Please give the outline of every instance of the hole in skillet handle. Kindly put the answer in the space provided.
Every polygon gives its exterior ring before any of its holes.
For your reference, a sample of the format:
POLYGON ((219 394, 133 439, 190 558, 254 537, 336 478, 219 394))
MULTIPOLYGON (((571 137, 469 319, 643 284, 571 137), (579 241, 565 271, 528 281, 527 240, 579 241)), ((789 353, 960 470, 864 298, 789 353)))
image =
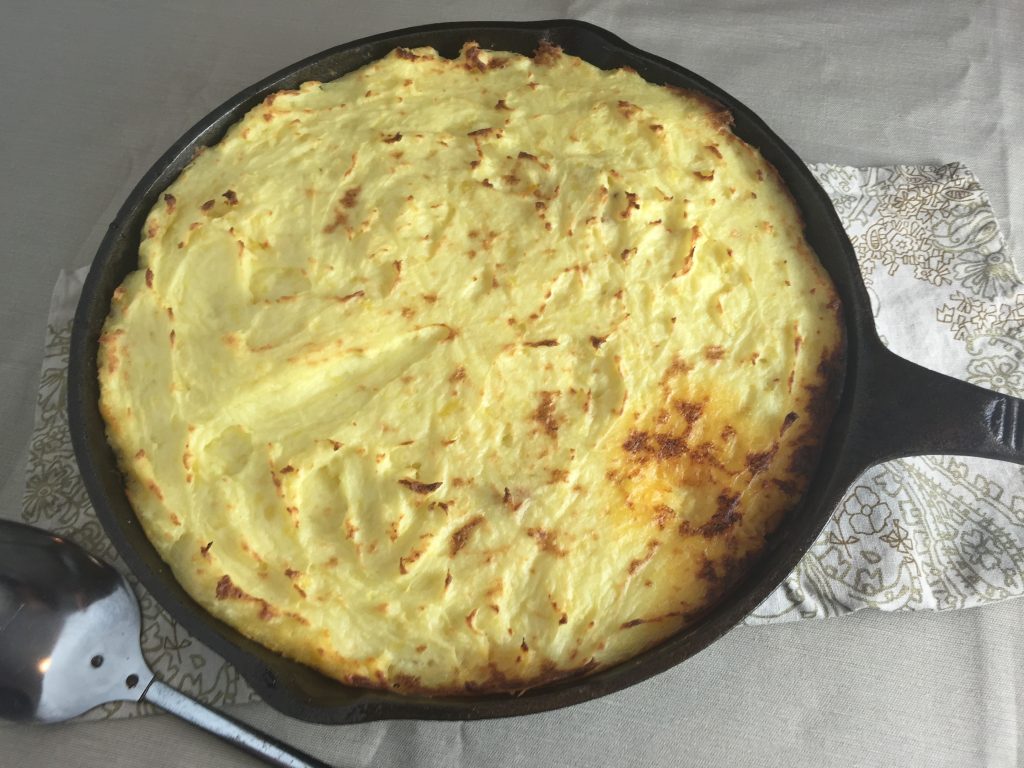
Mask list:
POLYGON ((226 102, 184 135, 151 169, 127 199, 100 248, 76 314, 69 379, 69 408, 75 449, 89 493, 106 531, 133 571, 161 605, 188 631, 230 661, 270 704, 285 713, 308 721, 340 723, 387 718, 471 719, 540 712, 592 699, 640 682, 687 659, 726 632, 762 601, 792 568, 827 519, 837 490, 827 471, 813 486, 786 540, 771 551, 748 580, 695 627, 628 662, 592 676, 530 691, 515 700, 502 695, 472 699, 425 699, 349 688, 253 643, 211 617, 184 593, 143 533, 127 501, 97 406, 96 343, 114 288, 137 266, 138 234, 146 214, 165 187, 181 172, 197 147, 216 144, 227 128, 268 93, 312 79, 331 80, 397 48, 430 45, 453 57, 465 41, 474 39, 485 47, 530 54, 544 38, 604 69, 627 65, 652 82, 672 84, 700 92, 722 103, 734 115, 736 135, 754 145, 779 170, 804 213, 809 241, 840 288, 849 327, 858 316, 870 314, 850 245, 828 200, 797 156, 743 105, 684 68, 637 49, 604 30, 581 22, 548 21, 520 24, 496 23, 441 25, 387 33, 315 55, 265 79, 226 102))

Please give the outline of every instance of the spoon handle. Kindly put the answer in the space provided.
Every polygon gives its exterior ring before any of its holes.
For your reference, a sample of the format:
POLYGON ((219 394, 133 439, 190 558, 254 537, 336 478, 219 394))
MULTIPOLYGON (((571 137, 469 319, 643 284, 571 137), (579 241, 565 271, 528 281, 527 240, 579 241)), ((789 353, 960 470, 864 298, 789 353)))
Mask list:
POLYGON ((326 764, 291 747, 249 726, 208 707, 194 700, 155 679, 145 692, 143 699, 227 741, 242 750, 279 768, 329 768, 326 764))

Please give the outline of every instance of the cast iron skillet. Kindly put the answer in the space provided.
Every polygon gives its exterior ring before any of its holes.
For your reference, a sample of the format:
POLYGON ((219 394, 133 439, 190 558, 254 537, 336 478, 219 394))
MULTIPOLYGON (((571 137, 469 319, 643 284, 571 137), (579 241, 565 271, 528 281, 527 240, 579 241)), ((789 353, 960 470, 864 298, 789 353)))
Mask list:
POLYGON ((133 190, 112 223, 93 262, 76 313, 71 341, 68 393, 69 420, 75 453, 90 497, 105 530, 138 578, 175 620, 234 665, 260 696, 285 714, 312 722, 339 724, 390 718, 474 719, 535 713, 589 700, 638 683, 689 658, 726 633, 781 583, 814 541, 853 480, 868 467, 895 457, 946 453, 981 456, 1023 463, 1020 401, 924 369, 889 352, 878 339, 853 249, 829 200, 797 155, 744 105, 704 79, 675 64, 635 48, 605 30, 580 21, 441 23, 377 35, 333 48, 288 67, 239 93, 199 121, 159 159, 133 190), (398 47, 433 46, 446 56, 454 56, 468 39, 486 48, 531 54, 544 39, 604 69, 630 66, 648 81, 693 89, 725 105, 735 118, 734 133, 756 148, 777 168, 803 213, 807 239, 831 275, 842 298, 848 346, 838 408, 809 489, 746 577, 700 621, 650 650, 615 667, 581 679, 563 681, 516 696, 498 694, 472 698, 403 696, 348 687, 261 647, 209 615, 183 591, 144 534, 128 502, 98 409, 97 342, 115 287, 136 267, 140 230, 158 195, 177 177, 199 147, 216 143, 227 129, 268 94, 311 80, 330 81, 398 47))

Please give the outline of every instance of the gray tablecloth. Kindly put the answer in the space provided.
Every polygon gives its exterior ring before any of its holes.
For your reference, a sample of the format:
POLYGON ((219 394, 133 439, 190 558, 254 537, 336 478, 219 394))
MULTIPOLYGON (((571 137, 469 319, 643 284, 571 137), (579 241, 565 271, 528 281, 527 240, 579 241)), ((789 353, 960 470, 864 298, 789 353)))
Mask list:
MULTIPOLYGON (((181 132, 223 99, 278 67, 340 42, 397 27, 449 19, 580 17, 611 29, 633 43, 692 68, 748 103, 805 158, 860 165, 963 160, 985 185, 1019 269, 1024 255, 1014 244, 1024 224, 1024 175, 1010 171, 1024 162, 1024 60, 1019 54, 1024 8, 1017 4, 860 3, 826 8, 814 0, 775 2, 626 3, 336 2, 297 3, 180 1, 166 6, 91 0, 73 3, 7 2, 0 32, 0 226, 4 280, 0 280, 0 414, 7 438, 0 446, 0 503, 19 505, 48 301, 58 270, 87 264, 118 204, 146 168, 181 132)), ((1024 759, 1019 733, 1024 720, 1024 600, 939 615, 862 613, 848 618, 737 630, 688 663, 629 691, 558 713, 473 724, 398 723, 329 728, 294 723, 257 704, 234 713, 339 765, 820 765, 1017 765, 1024 759)), ((253 762, 167 716, 142 720, 35 728, 9 726, 0 728, 0 765, 134 766, 246 765, 253 762)))

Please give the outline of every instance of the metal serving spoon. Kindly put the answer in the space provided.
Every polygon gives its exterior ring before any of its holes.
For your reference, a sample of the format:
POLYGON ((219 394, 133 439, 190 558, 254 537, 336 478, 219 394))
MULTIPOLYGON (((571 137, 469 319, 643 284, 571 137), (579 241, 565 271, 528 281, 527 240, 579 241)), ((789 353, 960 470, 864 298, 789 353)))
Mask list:
POLYGON ((145 700, 224 739, 248 753, 281 768, 327 768, 325 764, 193 700, 155 679, 140 650, 140 615, 137 600, 127 582, 116 570, 86 553, 80 546, 31 526, 0 520, 0 719, 49 723, 67 720, 101 704, 116 700, 137 701, 145 700))

